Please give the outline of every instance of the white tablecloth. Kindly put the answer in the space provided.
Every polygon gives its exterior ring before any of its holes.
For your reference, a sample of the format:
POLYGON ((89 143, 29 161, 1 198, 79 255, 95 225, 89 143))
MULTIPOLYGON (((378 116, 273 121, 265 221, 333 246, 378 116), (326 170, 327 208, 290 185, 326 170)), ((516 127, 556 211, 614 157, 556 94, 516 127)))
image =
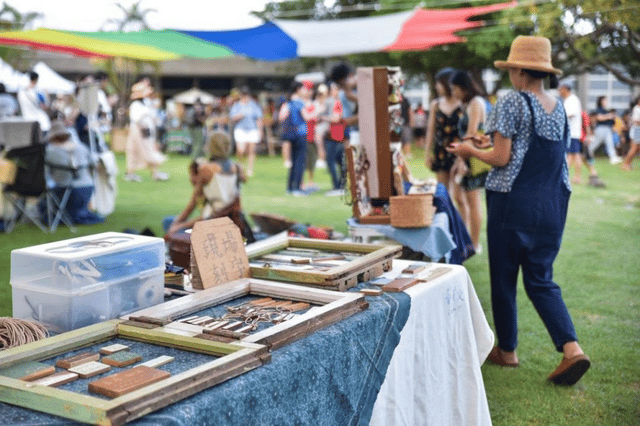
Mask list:
MULTIPOLYGON (((494 336, 487 322, 467 271, 463 266, 447 265, 452 271, 432 281, 414 286, 405 291, 411 296, 411 308, 407 322, 402 331, 400 341, 393 354, 386 376, 375 403, 370 425, 413 425, 491 425, 491 420, 480 367, 488 355, 494 343, 494 336)), ((393 260, 393 270, 383 276, 395 277, 408 265, 416 262, 393 260)), ((428 264, 430 269, 446 265, 428 264)))

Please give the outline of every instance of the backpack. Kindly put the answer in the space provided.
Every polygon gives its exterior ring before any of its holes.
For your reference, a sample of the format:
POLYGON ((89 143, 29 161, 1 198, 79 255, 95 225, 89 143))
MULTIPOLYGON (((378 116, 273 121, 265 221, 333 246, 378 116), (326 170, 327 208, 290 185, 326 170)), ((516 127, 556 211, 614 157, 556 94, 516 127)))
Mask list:
POLYGON ((291 140, 295 139, 296 135, 296 130, 295 125, 293 121, 293 115, 291 109, 291 102, 288 102, 288 113, 285 119, 280 122, 278 131, 281 140, 291 140))

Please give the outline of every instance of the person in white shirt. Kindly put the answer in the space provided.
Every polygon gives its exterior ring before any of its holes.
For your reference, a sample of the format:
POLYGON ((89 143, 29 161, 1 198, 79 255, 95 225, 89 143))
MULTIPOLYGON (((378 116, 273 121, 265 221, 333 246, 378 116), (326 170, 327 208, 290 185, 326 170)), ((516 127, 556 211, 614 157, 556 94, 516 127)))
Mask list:
POLYGON ((45 133, 49 131, 51 127, 51 122, 45 110, 41 106, 37 93, 35 89, 38 81, 39 75, 33 71, 29 73, 30 83, 26 88, 19 90, 18 95, 18 103, 19 103, 22 116, 27 120, 39 122, 40 130, 45 133))
POLYGON ((629 151, 624 160, 621 166, 624 171, 631 171, 631 165, 636 155, 640 150, 640 95, 635 101, 631 114, 629 135, 631 144, 629 151))
POLYGON ((562 82, 558 89, 563 102, 564 108, 569 122, 570 138, 570 143, 567 150, 567 162, 570 170, 573 165, 574 173, 572 183, 577 184, 581 184, 581 172, 582 160, 581 153, 582 145, 580 141, 582 129, 582 110, 580 100, 572 91, 571 85, 566 82, 562 82))

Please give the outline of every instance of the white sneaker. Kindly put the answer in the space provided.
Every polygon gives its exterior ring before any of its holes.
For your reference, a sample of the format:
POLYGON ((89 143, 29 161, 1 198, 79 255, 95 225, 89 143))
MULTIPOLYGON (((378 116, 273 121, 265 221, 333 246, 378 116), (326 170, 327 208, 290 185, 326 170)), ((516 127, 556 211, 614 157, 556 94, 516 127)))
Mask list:
POLYGON ((142 178, 138 175, 133 173, 129 173, 124 176, 124 180, 126 181, 133 182, 142 182, 142 178))
POLYGON ((610 159, 610 164, 614 165, 622 163, 623 160, 622 157, 620 157, 616 156, 616 157, 610 159))
POLYGON ((154 180, 161 181, 165 181, 169 180, 169 176, 167 173, 163 172, 156 172, 153 177, 154 180))
POLYGON ((288 160, 283 163, 285 167, 285 168, 290 169, 292 166, 292 162, 288 160))
POLYGON ((321 159, 318 159, 316 162, 316 163, 315 167, 319 169, 325 169, 327 168, 327 164, 325 160, 321 159))
POLYGON ((335 189, 328 191, 324 194, 327 196, 343 196, 344 194, 344 190, 342 189, 335 189))
POLYGON ((478 244, 478 246, 474 248, 475 254, 479 255, 480 254, 483 252, 483 246, 480 244, 478 244))

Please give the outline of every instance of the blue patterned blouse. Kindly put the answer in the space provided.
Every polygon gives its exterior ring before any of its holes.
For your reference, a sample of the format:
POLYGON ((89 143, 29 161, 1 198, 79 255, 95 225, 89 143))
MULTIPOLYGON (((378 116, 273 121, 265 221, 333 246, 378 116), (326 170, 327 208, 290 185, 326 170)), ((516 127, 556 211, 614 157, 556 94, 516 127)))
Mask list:
MULTIPOLYGON (((513 184, 522 166, 525 155, 528 149, 532 131, 532 120, 530 110, 523 96, 518 92, 512 91, 500 99, 497 104, 492 110, 485 128, 486 133, 500 132, 503 136, 512 140, 511 158, 505 167, 495 167, 490 171, 486 181, 485 189, 500 192, 510 192, 513 184)), ((564 139, 567 147, 569 143, 570 134, 564 108, 562 102, 558 101, 550 114, 546 112, 534 94, 530 92, 525 92, 530 95, 534 112, 536 116, 536 129, 539 135, 552 140, 564 139)), ((569 191, 571 190, 566 159, 563 165, 563 181, 569 191)))

